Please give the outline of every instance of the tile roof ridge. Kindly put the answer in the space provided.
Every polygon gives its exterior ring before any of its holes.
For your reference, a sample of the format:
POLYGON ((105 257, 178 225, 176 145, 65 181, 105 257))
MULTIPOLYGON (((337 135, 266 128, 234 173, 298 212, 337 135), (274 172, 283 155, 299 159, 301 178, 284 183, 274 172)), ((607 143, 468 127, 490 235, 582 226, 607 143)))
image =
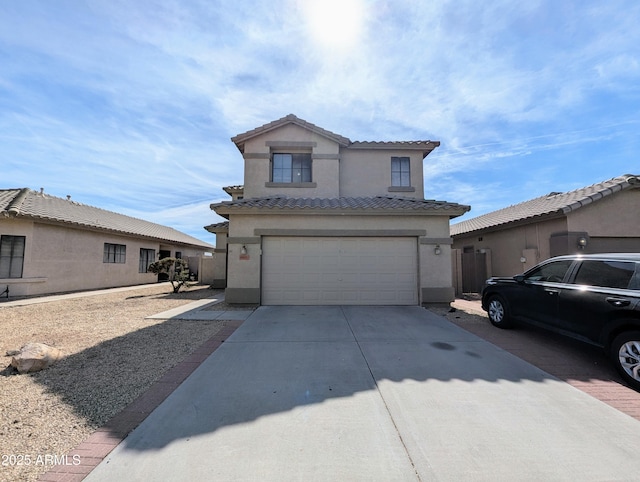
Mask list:
POLYGON ((13 199, 8 205, 6 211, 10 214, 16 215, 20 213, 20 210, 26 198, 30 191, 30 188, 21 188, 17 194, 13 199))

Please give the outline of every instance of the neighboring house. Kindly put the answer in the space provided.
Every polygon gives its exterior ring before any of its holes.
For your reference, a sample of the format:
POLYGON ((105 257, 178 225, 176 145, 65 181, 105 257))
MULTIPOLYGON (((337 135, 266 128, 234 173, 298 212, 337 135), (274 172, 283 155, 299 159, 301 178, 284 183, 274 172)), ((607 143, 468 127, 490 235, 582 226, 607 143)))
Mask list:
POLYGON ((24 188, 0 190, 0 293, 6 296, 26 296, 152 283, 158 281, 158 276, 147 272, 148 265, 157 259, 172 256, 189 260, 190 270, 197 273, 199 259, 207 252, 213 252, 213 246, 171 228, 86 205, 73 201, 24 188))
POLYGON ((577 253, 630 252, 640 252, 640 176, 628 174, 566 193, 554 192, 528 201, 451 225, 455 257, 456 287, 458 292, 477 292, 481 290, 486 278, 493 276, 509 276, 524 272, 539 262, 554 256, 577 253))
POLYGON ((216 235, 216 286, 226 286, 226 301, 233 303, 288 304, 408 304, 448 302, 454 299, 451 272, 449 221, 469 210, 468 206, 448 202, 423 199, 423 160, 440 143, 432 141, 384 142, 355 142, 289 114, 283 118, 231 138, 244 158, 244 185, 224 188, 233 200, 210 205, 215 212, 228 220, 205 228, 216 235))

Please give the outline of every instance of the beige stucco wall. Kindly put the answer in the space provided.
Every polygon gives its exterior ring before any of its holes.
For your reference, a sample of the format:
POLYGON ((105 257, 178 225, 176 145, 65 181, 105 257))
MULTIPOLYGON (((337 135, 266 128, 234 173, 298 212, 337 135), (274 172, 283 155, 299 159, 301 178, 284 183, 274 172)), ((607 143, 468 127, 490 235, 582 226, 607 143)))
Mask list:
POLYGON ((216 247, 214 251, 213 262, 213 278, 211 282, 212 287, 217 288, 225 288, 227 283, 226 279, 227 273, 227 233, 218 232, 216 235, 216 247))
POLYGON ((640 237, 640 189, 630 189, 608 196, 568 214, 568 231, 586 231, 590 236, 601 237, 640 237))
POLYGON ((22 279, 0 280, 0 291, 9 283, 11 296, 22 296, 97 289, 151 283, 157 282, 157 276, 152 273, 138 273, 140 248, 154 249, 157 255, 160 249, 170 250, 172 256, 179 250, 183 258, 202 256, 203 250, 153 241, 148 241, 129 237, 13 219, 0 220, 0 234, 5 234, 25 236, 25 255, 22 279), (104 243, 122 244, 126 245, 126 263, 103 263, 104 243))
POLYGON ((409 150, 365 149, 342 147, 336 142, 294 124, 290 124, 249 139, 244 146, 245 169, 244 174, 244 198, 284 195, 290 197, 313 197, 317 198, 358 197, 389 195, 413 198, 424 198, 422 151, 409 150), (302 186, 298 187, 283 185, 271 186, 267 184, 270 180, 270 156, 276 152, 310 152, 312 156, 312 186, 302 186), (391 155, 410 157, 411 189, 394 189, 391 185, 391 155))
POLYGON ((339 145, 323 136, 293 124, 289 124, 246 141, 243 155, 245 160, 244 181, 244 198, 272 196, 282 194, 292 197, 306 197, 333 198, 339 196, 338 169, 339 145), (270 154, 278 152, 292 153, 297 152, 310 152, 312 156, 312 181, 316 187, 289 187, 280 185, 276 187, 270 187, 265 184, 271 181, 270 174, 270 154))
POLYGON ((491 251, 491 271, 487 276, 511 276, 519 273, 550 257, 550 246, 549 241, 551 234, 567 230, 566 218, 559 218, 548 221, 519 226, 504 230, 459 236, 454 237, 453 248, 462 250, 466 247, 473 247, 474 251, 485 249, 491 251), (527 262, 520 262, 523 255, 527 262), (531 259, 534 252, 536 259, 531 259), (532 250, 527 252, 525 257, 525 250, 532 250))
POLYGON ((419 251, 418 256, 421 303, 425 295, 433 291, 428 302, 448 302, 453 294, 451 274, 449 220, 447 216, 422 216, 340 215, 336 216, 295 214, 297 215, 231 215, 228 245, 228 274, 226 299, 231 302, 259 303, 261 283, 261 251, 262 235, 278 230, 276 235, 307 236, 349 235, 354 236, 414 236, 418 239, 419 251), (435 254, 435 245, 440 245, 440 255, 435 254), (243 246, 248 253, 242 253, 243 246))
POLYGON ((392 195, 410 198, 424 198, 423 161, 422 152, 414 151, 396 151, 369 149, 351 149, 345 148, 341 150, 340 173, 340 195, 344 197, 363 197, 385 195, 392 195), (410 157, 410 166, 411 186, 416 191, 390 191, 391 185, 391 156, 410 157))

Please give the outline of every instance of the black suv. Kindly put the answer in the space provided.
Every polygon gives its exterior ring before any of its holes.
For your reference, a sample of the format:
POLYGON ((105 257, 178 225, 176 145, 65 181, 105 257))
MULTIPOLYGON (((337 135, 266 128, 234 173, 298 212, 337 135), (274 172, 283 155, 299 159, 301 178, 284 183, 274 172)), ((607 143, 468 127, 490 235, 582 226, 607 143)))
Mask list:
POLYGON ((510 328, 516 320, 529 323, 603 347, 624 379, 636 390, 640 390, 640 253, 618 254, 576 255, 555 257, 541 263, 523 274, 512 277, 495 277, 488 279, 482 294, 482 305, 494 327, 510 328))

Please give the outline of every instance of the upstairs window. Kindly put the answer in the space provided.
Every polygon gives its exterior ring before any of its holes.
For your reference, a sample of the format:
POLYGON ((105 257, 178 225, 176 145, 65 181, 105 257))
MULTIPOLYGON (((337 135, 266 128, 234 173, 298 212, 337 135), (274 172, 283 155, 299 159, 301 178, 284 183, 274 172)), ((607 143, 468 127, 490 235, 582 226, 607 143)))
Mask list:
POLYGON ((311 153, 274 153, 272 159, 272 182, 277 183, 298 183, 311 182, 312 178, 311 173, 311 153))
POLYGON ((0 238, 0 278, 22 278, 25 248, 25 237, 23 236, 2 235, 0 238))
POLYGON ((395 187, 407 187, 411 186, 410 175, 410 157, 391 157, 391 185, 395 187))
POLYGON ((103 263, 115 263, 124 264, 126 261, 126 245, 115 244, 109 243, 104 243, 103 263))

